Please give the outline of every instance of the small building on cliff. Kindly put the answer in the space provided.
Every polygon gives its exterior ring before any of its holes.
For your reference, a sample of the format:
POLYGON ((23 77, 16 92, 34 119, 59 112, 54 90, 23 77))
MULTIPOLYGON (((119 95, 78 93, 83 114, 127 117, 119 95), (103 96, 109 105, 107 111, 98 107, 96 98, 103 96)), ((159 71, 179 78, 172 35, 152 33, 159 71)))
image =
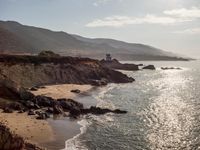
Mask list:
POLYGON ((112 61, 112 59, 111 54, 106 54, 106 61, 108 62, 112 61))

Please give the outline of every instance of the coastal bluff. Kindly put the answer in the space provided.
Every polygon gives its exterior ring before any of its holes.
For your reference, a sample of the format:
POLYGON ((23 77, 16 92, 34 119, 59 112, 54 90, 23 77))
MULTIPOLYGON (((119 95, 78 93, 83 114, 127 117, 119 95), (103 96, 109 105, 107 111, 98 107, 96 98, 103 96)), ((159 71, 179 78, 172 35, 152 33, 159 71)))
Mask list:
POLYGON ((81 84, 104 85, 108 83, 125 83, 132 82, 135 80, 122 73, 108 68, 104 66, 97 60, 87 58, 69 57, 52 57, 21 55, 0 55, 0 85, 16 91, 16 92, 22 88, 29 88, 35 86, 55 84, 81 84))

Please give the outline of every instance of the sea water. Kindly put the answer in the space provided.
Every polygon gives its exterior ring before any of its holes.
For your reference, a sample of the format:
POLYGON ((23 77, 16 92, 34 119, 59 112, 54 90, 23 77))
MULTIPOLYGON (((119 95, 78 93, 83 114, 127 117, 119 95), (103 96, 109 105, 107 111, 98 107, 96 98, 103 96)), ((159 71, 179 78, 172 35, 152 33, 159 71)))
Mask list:
MULTIPOLYGON (((82 126, 81 133, 77 135, 73 138, 66 141, 66 149, 69 150, 145 150, 181 150, 200 149, 200 61, 182 62, 160 62, 145 62, 145 64, 154 64, 157 69, 155 70, 128 71, 122 72, 136 79, 136 82, 125 84, 110 84, 107 86, 100 89, 93 97, 98 102, 97 105, 104 108, 127 110, 128 114, 114 114, 110 113, 102 116, 88 115, 78 122, 82 126), (183 70, 161 70, 160 67, 181 67, 183 70)), ((128 62, 131 63, 142 63, 140 62, 128 62)))

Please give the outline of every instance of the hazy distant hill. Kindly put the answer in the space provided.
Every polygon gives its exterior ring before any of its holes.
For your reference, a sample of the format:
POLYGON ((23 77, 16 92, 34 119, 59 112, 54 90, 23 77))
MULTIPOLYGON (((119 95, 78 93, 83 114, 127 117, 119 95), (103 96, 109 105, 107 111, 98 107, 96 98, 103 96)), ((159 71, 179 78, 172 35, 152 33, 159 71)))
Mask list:
POLYGON ((111 39, 92 39, 86 38, 76 35, 71 35, 67 33, 63 32, 57 32, 49 30, 36 27, 22 25, 22 24, 12 21, 0 21, 0 53, 25 53, 36 54, 43 50, 51 50, 58 53, 65 55, 80 56, 98 58, 103 58, 106 53, 111 53, 115 57, 122 60, 160 60, 177 59, 175 55, 161 50, 147 45, 140 44, 128 43, 111 39))

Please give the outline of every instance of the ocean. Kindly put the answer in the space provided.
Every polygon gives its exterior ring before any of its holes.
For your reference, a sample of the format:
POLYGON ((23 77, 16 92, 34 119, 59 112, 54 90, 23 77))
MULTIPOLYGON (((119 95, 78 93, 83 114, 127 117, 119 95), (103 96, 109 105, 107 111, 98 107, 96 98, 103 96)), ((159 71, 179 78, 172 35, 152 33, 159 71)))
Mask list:
MULTIPOLYGON (((113 109, 117 108, 128 111, 128 113, 119 115, 110 113, 102 116, 88 115, 84 116, 83 119, 78 122, 81 126, 81 133, 66 141, 66 150, 187 150, 200 149, 200 61, 181 62, 177 61, 162 61, 150 62, 143 62, 145 64, 152 64, 156 66, 157 70, 125 71, 122 72, 136 79, 136 82, 125 84, 111 84, 98 90, 91 95, 90 99, 95 99, 97 105, 101 107, 113 109), (183 70, 161 70, 160 67, 181 67, 183 70)), ((140 64, 141 62, 128 62, 140 64)), ((82 101, 84 104, 84 99, 82 101)))

